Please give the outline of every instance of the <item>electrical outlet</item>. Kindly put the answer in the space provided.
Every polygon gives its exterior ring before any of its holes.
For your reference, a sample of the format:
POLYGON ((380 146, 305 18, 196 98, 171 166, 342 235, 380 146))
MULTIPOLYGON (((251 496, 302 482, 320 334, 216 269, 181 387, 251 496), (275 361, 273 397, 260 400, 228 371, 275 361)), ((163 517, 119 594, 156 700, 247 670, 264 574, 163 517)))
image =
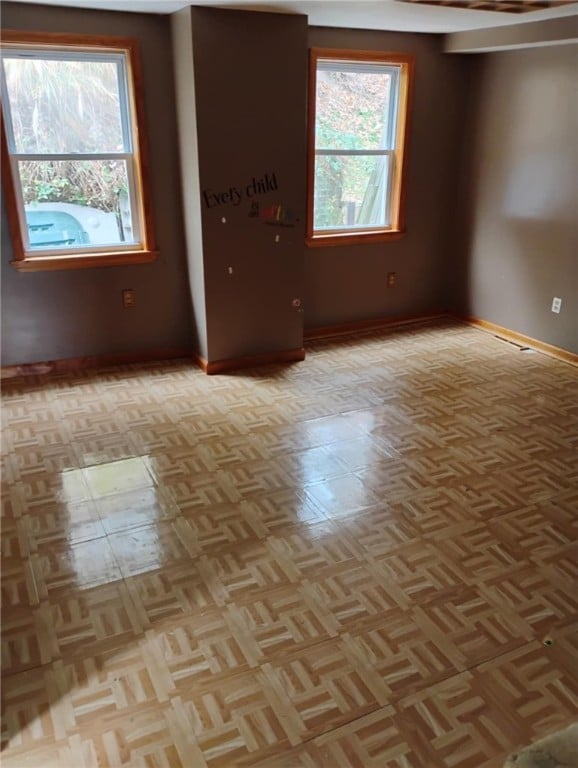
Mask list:
POLYGON ((560 313, 561 309, 562 302, 562 298, 554 297, 552 303, 551 311, 554 313, 560 313))
POLYGON ((393 287, 395 286, 397 277, 396 272, 389 272, 387 276, 387 286, 389 287, 393 287))
POLYGON ((124 308, 133 308, 135 305, 135 291, 132 289, 122 289, 122 300, 124 308))

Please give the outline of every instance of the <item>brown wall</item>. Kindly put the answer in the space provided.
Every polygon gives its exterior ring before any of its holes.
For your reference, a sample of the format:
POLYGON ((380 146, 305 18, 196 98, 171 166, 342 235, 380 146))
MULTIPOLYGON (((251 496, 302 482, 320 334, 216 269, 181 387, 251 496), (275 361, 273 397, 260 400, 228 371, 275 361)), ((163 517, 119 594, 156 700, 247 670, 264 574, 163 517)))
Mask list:
POLYGON ((303 315, 291 302, 303 298, 303 262, 306 150, 307 22, 305 16, 197 8, 191 9, 195 87, 208 349, 209 361, 300 348, 303 342, 303 315), (266 208, 281 205, 290 226, 266 224, 266 208), (251 216, 253 202, 259 206, 258 216, 251 216), (252 181, 266 183, 261 190, 252 181))
POLYGON ((416 63, 407 184, 406 235, 399 241, 379 244, 305 249, 306 298, 305 323, 308 327, 386 316, 438 311, 445 309, 449 250, 453 235, 453 213, 451 207, 455 194, 461 136, 461 122, 466 100, 471 57, 451 56, 442 54, 442 36, 320 28, 310 28, 309 46, 414 53, 416 63), (387 272, 397 272, 397 284, 393 289, 386 286, 387 272))
POLYGON ((471 53, 477 53, 527 48, 536 45, 540 46, 576 43, 578 36, 578 18, 575 10, 558 8, 557 12, 567 11, 570 15, 564 17, 547 19, 539 21, 526 21, 521 23, 504 26, 470 30, 452 33, 445 36, 444 51, 454 53, 466 52, 471 53))
POLYGON ((139 40, 143 62, 146 109, 156 233, 161 255, 155 263, 131 266, 49 272, 17 273, 10 265, 12 247, 2 204, 2 365, 109 353, 128 352, 195 344, 195 332, 191 318, 182 223, 171 54, 170 21, 168 16, 126 14, 8 3, 2 3, 2 28, 133 36, 139 40), (121 306, 121 292, 124 287, 136 290, 136 307, 126 311, 121 306))
POLYGON ((182 191, 187 264, 192 308, 195 326, 197 330, 197 342, 196 351, 205 360, 209 359, 206 312, 206 295, 202 234, 202 207, 199 174, 199 157, 193 50, 193 42, 191 8, 186 8, 171 15, 171 22, 178 130, 181 168, 180 172, 182 191))
MULTIPOLYGON (((162 257, 151 265, 19 274, 10 267, 11 244, 2 209, 2 364, 6 364, 193 344, 211 360, 301 346, 303 315, 290 304, 295 297, 304 299, 306 327, 454 308, 568 349, 578 352, 578 284, 576 228, 576 46, 567 46, 476 56, 442 54, 441 36, 306 27, 306 17, 193 8, 191 13, 195 86, 189 96, 195 100, 199 156, 198 216, 192 218, 194 240, 200 242, 196 226, 202 228, 202 254, 188 271, 181 202, 172 63, 171 19, 167 16, 128 14, 3 3, 2 25, 7 28, 136 36, 142 48, 156 230, 162 257), (306 60, 308 46, 411 52, 417 59, 410 145, 405 238, 393 243, 321 248, 304 248, 306 60), (266 173, 275 173, 279 189, 260 198, 261 205, 281 204, 292 211, 295 226, 278 230, 249 217, 248 201, 209 208, 203 202, 202 191, 222 192, 232 186, 242 187, 266 173), (136 290, 137 308, 123 311, 119 293, 129 286, 136 290), (564 299, 560 316, 549 311, 553 295, 564 299), (386 275, 397 271, 397 286, 387 289, 386 275), (191 314, 192 294, 199 333, 191 314)), ((187 89, 181 82, 179 100, 187 89)))
POLYGON ((464 145, 463 172, 458 200, 458 212, 461 225, 455 274, 449 293, 457 310, 495 323, 544 342, 578 353, 578 170, 577 115, 578 49, 576 44, 491 54, 476 57, 476 75, 464 145), (554 295, 563 299, 561 314, 553 314, 550 309, 554 295))

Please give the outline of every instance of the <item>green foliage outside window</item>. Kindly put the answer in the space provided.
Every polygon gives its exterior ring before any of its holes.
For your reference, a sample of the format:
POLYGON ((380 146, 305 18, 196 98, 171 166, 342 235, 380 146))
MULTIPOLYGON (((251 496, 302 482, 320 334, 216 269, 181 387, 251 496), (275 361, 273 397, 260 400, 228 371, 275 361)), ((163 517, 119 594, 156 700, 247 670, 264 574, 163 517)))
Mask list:
MULTIPOLYGON (((360 150, 381 148, 386 127, 390 89, 390 76, 385 73, 370 73, 318 70, 316 101, 316 122, 315 145, 318 149, 360 150)), ((316 229, 339 226, 345 222, 346 217, 353 215, 346 207, 352 205, 356 217, 360 210, 368 188, 368 182, 375 170, 375 158, 370 156, 358 156, 354 165, 342 156, 325 155, 316 157, 314 223, 316 229)))
MULTIPOLYGON (((4 63, 7 86, 12 105, 14 143, 18 152, 25 154, 58 154, 106 152, 123 152, 122 129, 120 121, 118 69, 113 62, 32 58, 20 59, 7 56, 4 63)), ((45 202, 71 203, 96 208, 106 212, 119 212, 119 194, 127 191, 126 167, 121 160, 52 160, 47 157, 41 161, 26 160, 20 163, 20 174, 24 203, 45 202)))

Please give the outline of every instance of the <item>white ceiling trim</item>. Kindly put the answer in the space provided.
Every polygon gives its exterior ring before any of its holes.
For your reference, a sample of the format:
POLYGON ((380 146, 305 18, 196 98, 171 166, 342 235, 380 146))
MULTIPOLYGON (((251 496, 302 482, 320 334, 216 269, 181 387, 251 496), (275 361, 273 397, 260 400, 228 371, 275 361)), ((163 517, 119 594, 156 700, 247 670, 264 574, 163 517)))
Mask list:
MULTIPOLYGON (((437 33, 441 34, 491 28, 564 17, 578 17, 578 2, 572 2, 565 6, 523 14, 514 14, 399 2, 395 0, 254 0, 197 0, 191 3, 184 0, 45 0, 44 5, 52 5, 146 13, 169 14, 191 5, 305 14, 309 16, 309 25, 410 32, 437 33)), ((16 2, 37 4, 39 0, 12 0, 16 2)))

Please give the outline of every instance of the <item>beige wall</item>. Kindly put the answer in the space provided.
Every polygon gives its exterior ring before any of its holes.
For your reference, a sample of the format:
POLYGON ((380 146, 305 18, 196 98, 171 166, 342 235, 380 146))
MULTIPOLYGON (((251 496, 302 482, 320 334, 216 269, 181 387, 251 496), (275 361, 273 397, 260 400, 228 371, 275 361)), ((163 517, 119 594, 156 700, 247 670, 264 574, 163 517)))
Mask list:
POLYGON ((569 45, 483 55, 478 57, 464 146, 462 179, 457 202, 457 210, 461 227, 457 244, 455 282, 451 283, 448 298, 459 311, 487 320, 545 342, 578 353, 578 238, 577 225, 578 203, 578 46, 569 45), (563 299, 561 314, 551 313, 552 298, 556 296, 563 299))

